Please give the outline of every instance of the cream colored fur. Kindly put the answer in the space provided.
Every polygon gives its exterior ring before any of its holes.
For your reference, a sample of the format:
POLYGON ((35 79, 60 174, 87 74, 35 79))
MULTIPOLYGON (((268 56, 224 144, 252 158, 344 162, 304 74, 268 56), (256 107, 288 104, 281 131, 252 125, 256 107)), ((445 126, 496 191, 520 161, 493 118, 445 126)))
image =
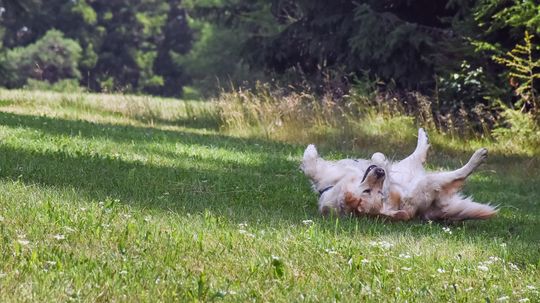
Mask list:
POLYGON ((414 218, 421 218, 431 220, 449 220, 456 221, 470 219, 485 219, 493 216, 498 212, 493 206, 477 203, 466 197, 462 196, 459 192, 466 179, 487 158, 487 150, 483 148, 476 151, 466 165, 456 170, 445 172, 425 172, 424 165, 429 147, 428 137, 423 129, 419 129, 417 147, 411 155, 400 161, 392 163, 381 153, 375 153, 370 160, 355 160, 347 159, 336 161, 328 161, 321 158, 314 145, 309 145, 305 151, 301 167, 304 172, 311 180, 315 191, 319 192, 324 190, 319 199, 319 209, 323 215, 333 211, 339 214, 372 215, 384 216, 397 220, 408 220, 414 218), (365 171, 371 166, 375 167, 370 172, 365 171))

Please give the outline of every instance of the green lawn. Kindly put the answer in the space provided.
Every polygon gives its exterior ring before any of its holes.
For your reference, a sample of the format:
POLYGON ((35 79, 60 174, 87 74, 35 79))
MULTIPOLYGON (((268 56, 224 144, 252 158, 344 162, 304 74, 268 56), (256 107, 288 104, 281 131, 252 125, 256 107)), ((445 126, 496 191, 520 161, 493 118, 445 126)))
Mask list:
MULTIPOLYGON (((492 153, 479 173, 472 176, 465 190, 477 200, 500 205, 500 215, 488 221, 467 222, 449 226, 420 222, 396 223, 364 218, 323 219, 317 214, 316 196, 298 168, 304 145, 228 135, 219 129, 210 104, 204 103, 116 96, 43 94, 0 90, 0 302, 24 301, 43 302, 81 301, 91 302, 190 301, 260 301, 283 302, 299 301, 398 302, 540 302, 540 162, 537 156, 492 153)), ((378 139, 376 144, 352 151, 338 146, 321 145, 321 153, 331 158, 350 156, 364 157, 376 149, 397 158, 407 154, 416 142, 388 142, 378 139)), ((473 149, 455 140, 449 145, 442 139, 436 139, 429 160, 432 168, 452 168, 468 160, 473 149)))

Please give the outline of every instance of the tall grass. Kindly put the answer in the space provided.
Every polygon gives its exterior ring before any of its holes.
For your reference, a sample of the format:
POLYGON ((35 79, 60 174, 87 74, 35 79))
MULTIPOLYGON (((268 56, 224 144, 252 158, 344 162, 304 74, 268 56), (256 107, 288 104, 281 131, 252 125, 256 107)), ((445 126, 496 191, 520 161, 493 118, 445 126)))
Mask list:
POLYGON ((431 99, 419 93, 413 93, 402 95, 363 92, 359 94, 353 92, 336 100, 329 94, 318 96, 310 93, 280 90, 273 90, 263 84, 252 90, 240 90, 225 92, 215 99, 222 128, 232 133, 255 136, 291 142, 303 143, 324 142, 345 147, 366 146, 365 140, 386 140, 390 142, 403 142, 412 137, 417 127, 423 127, 429 130, 435 140, 453 140, 466 139, 478 145, 488 144, 502 151, 531 155, 540 150, 540 141, 535 123, 520 116, 503 114, 498 121, 487 107, 481 105, 474 108, 471 113, 461 106, 455 113, 440 114, 431 99))

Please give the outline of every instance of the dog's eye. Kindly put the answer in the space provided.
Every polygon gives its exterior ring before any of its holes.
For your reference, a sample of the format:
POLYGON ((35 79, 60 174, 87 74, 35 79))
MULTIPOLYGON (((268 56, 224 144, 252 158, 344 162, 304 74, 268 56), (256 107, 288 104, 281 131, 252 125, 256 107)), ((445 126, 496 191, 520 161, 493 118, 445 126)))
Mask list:
POLYGON ((367 194, 371 193, 371 189, 367 189, 363 191, 363 193, 367 193, 367 194))

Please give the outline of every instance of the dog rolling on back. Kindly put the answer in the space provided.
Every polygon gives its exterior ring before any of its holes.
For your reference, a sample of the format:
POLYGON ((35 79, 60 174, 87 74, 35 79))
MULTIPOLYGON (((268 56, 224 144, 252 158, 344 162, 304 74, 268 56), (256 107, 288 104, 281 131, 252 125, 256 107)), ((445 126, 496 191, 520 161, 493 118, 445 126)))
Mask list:
POLYGON ((313 145, 308 146, 304 154, 301 168, 313 183, 314 190, 319 193, 319 210, 324 214, 334 211, 339 214, 376 215, 388 217, 395 220, 408 220, 414 218, 421 218, 429 220, 446 220, 455 221, 471 219, 486 219, 495 215, 497 211, 493 206, 477 203, 459 193, 466 179, 487 157, 487 149, 478 149, 463 167, 454 171, 429 173, 424 170, 424 165, 429 147, 428 139, 423 129, 419 129, 417 147, 411 155, 400 161, 390 164, 381 153, 374 154, 370 160, 354 160, 348 159, 336 161, 327 161, 321 158, 313 145))

